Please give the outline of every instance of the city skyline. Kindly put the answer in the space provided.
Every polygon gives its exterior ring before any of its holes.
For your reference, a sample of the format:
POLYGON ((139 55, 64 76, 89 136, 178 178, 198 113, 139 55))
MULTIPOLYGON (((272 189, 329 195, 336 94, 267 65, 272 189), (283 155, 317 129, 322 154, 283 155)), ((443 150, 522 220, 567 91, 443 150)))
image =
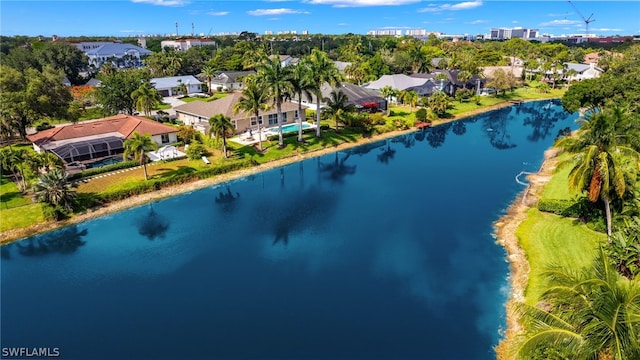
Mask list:
POLYGON ((432 32, 451 34, 488 34, 491 28, 507 28, 520 27, 538 29, 541 35, 585 34, 585 17, 589 22, 589 33, 604 36, 640 34, 640 1, 481 1, 363 0, 274 0, 250 1, 142 0, 86 1, 25 1, 3 0, 0 4, 0 34, 7 36, 25 35, 30 36, 85 36, 196 35, 214 35, 247 31, 260 34, 286 32, 317 34, 342 34, 346 33, 365 34, 371 30, 396 29, 400 30, 423 29, 432 32))

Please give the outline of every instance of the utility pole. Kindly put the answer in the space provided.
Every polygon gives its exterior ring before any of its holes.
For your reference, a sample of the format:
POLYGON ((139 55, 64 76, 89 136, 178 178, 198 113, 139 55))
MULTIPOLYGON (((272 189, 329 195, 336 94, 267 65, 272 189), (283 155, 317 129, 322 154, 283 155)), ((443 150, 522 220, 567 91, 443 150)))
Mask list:
POLYGON ((194 36, 195 34, 194 28, 194 24, 193 22, 191 23, 192 31, 191 35, 194 36))
POLYGON ((175 23, 176 31, 176 38, 178 35, 178 22, 175 23))

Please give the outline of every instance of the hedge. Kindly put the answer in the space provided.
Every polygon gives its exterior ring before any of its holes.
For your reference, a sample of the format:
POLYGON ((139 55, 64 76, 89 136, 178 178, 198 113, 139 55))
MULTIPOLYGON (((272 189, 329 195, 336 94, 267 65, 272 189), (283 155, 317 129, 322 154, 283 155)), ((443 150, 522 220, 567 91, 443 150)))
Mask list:
POLYGON ((104 173, 122 169, 131 168, 139 165, 138 161, 132 160, 134 161, 125 161, 97 168, 86 170, 82 172, 71 175, 68 178, 69 181, 72 181, 104 173))
POLYGON ((207 178, 245 168, 253 167, 256 164, 254 160, 240 160, 242 161, 231 162, 226 164, 196 171, 196 172, 178 175, 171 177, 159 179, 153 179, 133 185, 129 188, 117 190, 99 194, 97 195, 103 203, 125 199, 129 197, 162 189, 169 186, 186 183, 207 178))

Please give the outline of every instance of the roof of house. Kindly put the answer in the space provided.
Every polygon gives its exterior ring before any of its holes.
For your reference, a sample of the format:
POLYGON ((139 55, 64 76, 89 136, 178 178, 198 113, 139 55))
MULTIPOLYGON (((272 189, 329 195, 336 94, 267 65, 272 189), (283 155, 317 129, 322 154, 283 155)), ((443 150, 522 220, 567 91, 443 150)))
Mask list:
POLYGON ((565 63, 564 65, 565 65, 567 70, 573 69, 574 70, 579 74, 580 74, 593 67, 595 69, 600 72, 603 72, 603 70, 597 67, 593 63, 589 64, 569 63, 565 63))
POLYGON ((515 77, 519 78, 521 77, 523 72, 523 68, 521 67, 509 66, 485 66, 483 69, 483 75, 488 78, 490 78, 494 76, 495 71, 500 69, 507 73, 511 72, 515 77))
POLYGON ((101 82, 101 81, 95 78, 91 78, 85 85, 88 86, 92 86, 96 87, 100 86, 101 82))
POLYGON ((344 73, 345 69, 352 64, 351 62, 337 61, 333 61, 335 65, 339 71, 344 73))
POLYGON ((153 52, 135 45, 128 44, 124 43, 107 43, 97 48, 86 51, 86 55, 101 56, 105 56, 105 57, 124 54, 131 50, 136 51, 141 55, 149 55, 153 52))
POLYGON ((398 90, 404 90, 410 87, 422 85, 426 82, 426 79, 417 78, 408 76, 403 74, 396 74, 394 75, 384 75, 379 79, 372 82, 366 85, 365 84, 365 88, 377 90, 388 86, 398 90))
MULTIPOLYGON (((210 118, 218 114, 222 114, 233 120, 243 119, 254 115, 241 111, 234 113, 233 108, 236 103, 239 102, 243 95, 239 91, 230 95, 210 102, 199 101, 195 101, 174 107, 174 111, 194 115, 205 118, 210 118)), ((290 102, 283 102, 281 108, 282 111, 298 110, 298 105, 290 102)), ((275 107, 273 105, 270 110, 264 111, 260 111, 258 115, 263 115, 276 113, 275 107)))
POLYGON ((181 84, 189 85, 198 84, 203 84, 197 78, 191 75, 184 75, 186 76, 181 76, 158 78, 154 78, 150 80, 156 89, 164 89, 177 87, 181 84))
POLYGON ((134 132, 145 135, 156 135, 177 132, 177 129, 145 118, 144 117, 120 114, 115 116, 56 127, 35 133, 27 136, 29 140, 37 145, 41 145, 48 142, 66 140, 106 134, 113 133, 119 133, 124 138, 130 138, 134 132))
POLYGON ((211 83, 224 84, 234 83, 238 82, 238 78, 244 77, 256 73, 254 70, 250 70, 248 71, 221 71, 216 77, 212 78, 211 83))
MULTIPOLYGON (((323 98, 329 98, 332 91, 335 90, 342 91, 348 98, 348 103, 353 104, 357 106, 361 106, 365 104, 374 102, 378 103, 385 101, 376 91, 369 89, 350 83, 342 83, 337 87, 333 87, 328 83, 324 83, 321 88, 323 98)), ((316 100, 315 96, 313 96, 314 103, 316 100)))

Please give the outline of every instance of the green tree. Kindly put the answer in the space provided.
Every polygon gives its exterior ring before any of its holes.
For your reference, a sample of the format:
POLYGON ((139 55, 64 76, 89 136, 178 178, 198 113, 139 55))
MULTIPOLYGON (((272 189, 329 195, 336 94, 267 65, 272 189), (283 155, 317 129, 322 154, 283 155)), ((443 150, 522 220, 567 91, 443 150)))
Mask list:
POLYGON ((158 145, 152 140, 150 135, 141 135, 135 131, 132 137, 124 141, 124 151, 123 156, 125 160, 130 156, 133 156, 135 160, 139 161, 143 168, 145 181, 148 180, 148 176, 146 167, 147 159, 146 152, 154 150, 158 148, 158 145))
POLYGON ((557 358, 586 359, 608 359, 623 360, 640 358, 640 282, 624 279, 618 275, 601 247, 592 267, 580 270, 555 267, 550 268, 544 275, 547 282, 547 291, 541 296, 548 309, 543 309, 523 303, 517 305, 516 310, 525 325, 526 332, 520 337, 514 350, 518 359, 547 358, 552 354, 557 358))
POLYGON ((306 118, 305 113, 302 107, 302 99, 304 95, 308 99, 306 100, 312 101, 312 93, 314 90, 314 84, 310 82, 308 75, 308 62, 303 60, 303 61, 296 65, 291 73, 289 80, 292 93, 295 94, 298 100, 298 122, 299 126, 298 133, 298 142, 303 142, 302 133, 303 135, 302 126, 303 118, 306 118))
POLYGON ((428 98, 427 102, 430 109, 439 116, 441 116, 445 114, 447 110, 450 105, 450 101, 448 96, 442 91, 436 91, 428 98))
POLYGON ((289 80, 292 68, 288 66, 283 66, 278 57, 266 58, 258 67, 258 74, 262 81, 269 90, 270 97, 276 108, 279 138, 278 146, 284 147, 282 128, 282 104, 290 95, 290 85, 289 80))
POLYGON ((225 158, 227 158, 227 151, 226 140, 229 135, 233 132, 234 127, 229 118, 223 114, 217 114, 209 119, 210 128, 209 133, 218 139, 222 139, 223 144, 222 149, 225 158))
POLYGON ((317 49, 314 49, 308 58, 309 64, 309 80, 314 88, 314 95, 316 96, 317 116, 316 138, 321 136, 321 128, 320 124, 321 116, 321 108, 320 104, 322 97, 321 88, 323 84, 327 83, 331 86, 337 86, 339 83, 340 75, 338 70, 333 62, 328 57, 325 53, 317 49))
POLYGON ((71 211, 73 207, 73 202, 77 194, 72 189, 67 179, 67 175, 63 169, 55 168, 47 172, 42 174, 38 177, 38 181, 34 185, 34 193, 37 201, 46 203, 54 207, 61 207, 69 211, 71 211))
POLYGON ((352 104, 348 104, 349 98, 341 91, 332 90, 329 97, 324 99, 324 100, 327 105, 325 109, 326 114, 330 117, 334 119, 337 133, 339 127, 339 123, 344 120, 345 114, 355 111, 355 106, 352 104))
POLYGON ((162 97, 158 91, 148 82, 143 82, 131 95, 132 99, 135 100, 136 109, 139 111, 143 111, 146 116, 150 116, 152 109, 162 103, 162 97))
POLYGON ((68 87, 64 85, 62 81, 64 76, 62 72, 46 66, 42 72, 30 67, 24 74, 14 69, 0 65, 0 116, 6 124, 11 124, 22 138, 26 138, 26 129, 35 122, 43 118, 53 118, 62 119, 66 117, 72 97, 68 87))
POLYGON ((610 201, 615 198, 621 199, 628 190, 626 177, 635 176, 640 160, 640 153, 628 144, 638 144, 638 140, 628 136, 637 136, 637 131, 628 131, 631 126, 630 119, 620 107, 615 109, 591 114, 583 120, 580 129, 575 137, 565 137, 559 140, 555 146, 574 155, 560 165, 570 164, 572 168, 569 174, 569 184, 570 190, 579 192, 586 191, 588 200, 595 203, 599 200, 603 201, 606 218, 607 234, 609 241, 612 233, 612 220, 610 201), (630 173, 627 169, 635 170, 630 173), (628 165, 631 161, 632 165, 628 165))
POLYGON ((418 93, 414 91, 407 91, 404 95, 403 100, 409 105, 410 109, 410 113, 412 113, 413 108, 417 105, 419 98, 418 93))
POLYGON ((234 114, 244 111, 255 116, 258 129, 259 150, 263 152, 262 141, 262 122, 259 115, 260 111, 265 111, 270 108, 269 103, 270 99, 268 89, 265 84, 261 82, 257 76, 250 75, 244 78, 243 81, 244 89, 243 87, 242 95, 238 102, 234 105, 233 110, 234 114))
POLYGON ((26 180, 24 174, 23 165, 26 163, 28 156, 25 150, 19 149, 3 148, 5 149, 0 149, 0 165, 3 173, 11 172, 19 190, 22 192, 27 190, 26 180))
POLYGON ((397 91, 390 86, 387 85, 380 89, 380 92, 383 97, 387 100, 387 116, 389 116, 391 99, 393 96, 397 96, 397 91))
POLYGON ((83 83, 83 79, 79 72, 88 68, 88 59, 86 55, 74 45, 63 42, 46 42, 44 46, 34 51, 34 56, 37 60, 40 66, 38 70, 43 71, 48 66, 53 67, 54 69, 62 71, 72 84, 77 85, 83 83))
POLYGON ((122 112, 130 115, 134 113, 136 108, 136 102, 131 95, 144 83, 150 81, 150 76, 148 72, 143 69, 126 69, 110 72, 102 72, 98 77, 102 84, 96 89, 96 99, 102 106, 105 115, 114 115, 122 112))
POLYGON ((211 85, 211 81, 216 75, 216 71, 213 66, 207 65, 202 69, 202 73, 198 76, 203 77, 206 79, 208 88, 208 93, 211 94, 212 92, 211 85))

